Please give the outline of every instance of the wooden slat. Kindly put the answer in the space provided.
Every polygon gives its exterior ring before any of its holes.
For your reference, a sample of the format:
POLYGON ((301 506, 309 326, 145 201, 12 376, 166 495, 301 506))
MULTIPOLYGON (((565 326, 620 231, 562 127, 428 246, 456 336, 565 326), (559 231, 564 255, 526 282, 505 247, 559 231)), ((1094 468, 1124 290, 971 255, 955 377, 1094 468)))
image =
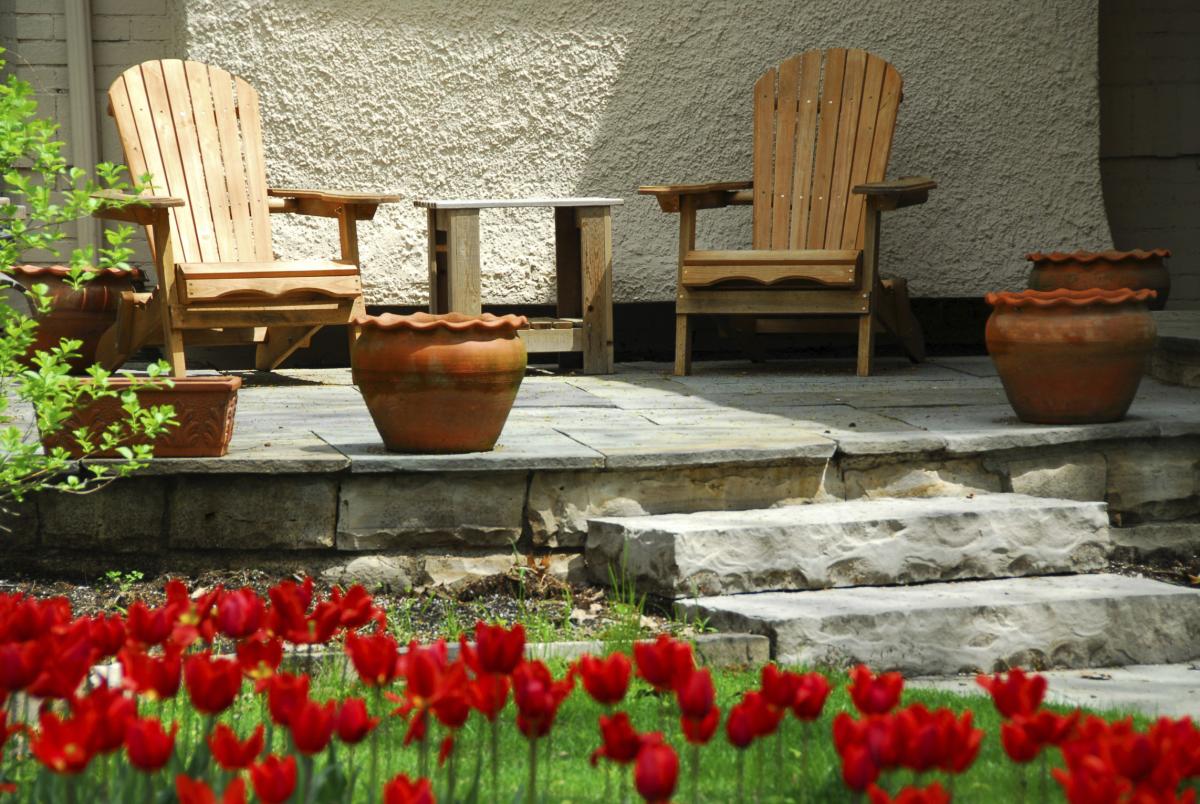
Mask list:
POLYGON ((289 304, 275 304, 265 305, 261 302, 229 303, 187 307, 173 304, 170 312, 179 329, 203 329, 215 327, 253 327, 289 325, 343 324, 348 322, 353 304, 350 299, 331 299, 318 301, 289 304))
POLYGON ((754 248, 768 248, 771 240, 773 185, 773 165, 776 70, 772 68, 759 78, 754 89, 753 148, 753 181, 754 199, 752 244, 754 248))
MULTIPOLYGON (((854 150, 854 157, 848 185, 851 189, 865 181, 874 137, 886 63, 881 58, 868 54, 854 150)), ((864 197, 851 193, 846 203, 845 219, 840 237, 832 237, 841 245, 852 247, 858 242, 865 202, 864 197)))
POLYGON ((579 208, 578 217, 580 229, 584 348, 584 371, 588 374, 607 374, 613 371, 612 236, 611 209, 606 207, 579 208))
POLYGON ((181 263, 177 265, 177 273, 181 279, 225 279, 332 276, 357 276, 360 270, 353 263, 315 260, 298 260, 292 261, 210 263, 181 263))
POLYGON ((221 260, 215 234, 213 216, 210 206, 205 173, 204 160, 196 128, 188 83, 183 62, 175 59, 161 61, 163 74, 182 170, 188 190, 188 201, 195 227, 198 249, 202 260, 221 260))
POLYGON ((684 263, 690 265, 743 265, 766 264, 795 265, 844 264, 857 264, 861 252, 854 250, 795 250, 783 249, 781 250, 710 250, 691 251, 685 254, 684 263))
MULTIPOLYGON (((113 103, 114 117, 118 125, 131 169, 135 171, 139 180, 148 173, 156 195, 169 195, 163 162, 159 151, 158 140, 146 92, 142 69, 140 65, 126 71, 123 75, 124 93, 115 91, 109 95, 113 103), (142 163, 139 167, 135 154, 140 154, 142 163), (127 108, 123 109, 121 103, 128 103, 127 108), (132 148, 136 141, 137 145, 136 153, 132 148)), ((157 250, 161 237, 149 226, 147 232, 151 252, 157 261, 161 258, 157 250)), ((179 209, 170 209, 168 219, 170 227, 178 226, 179 209)), ((174 279, 170 276, 158 277, 158 281, 166 286, 174 279)))
POLYGON ((185 62, 183 66, 191 105, 192 117, 198 143, 199 155, 203 167, 204 179, 218 260, 235 262, 238 258, 238 246, 231 215, 224 158, 213 100, 208 67, 195 62, 185 62))
POLYGON ((802 56, 800 82, 798 90, 798 110, 796 128, 797 134, 794 149, 794 163, 788 246, 792 248, 802 248, 806 245, 812 189, 814 150, 820 101, 819 97, 822 53, 818 51, 807 51, 802 56))
MULTIPOLYGON (((162 166, 162 176, 169 194, 187 200, 187 207, 171 209, 173 237, 177 258, 183 261, 198 261, 203 259, 197 235, 196 224, 191 210, 192 200, 185 174, 161 60, 143 63, 141 72, 146 99, 145 113, 149 116, 149 128, 154 131, 162 166)), ((139 112, 135 102, 135 116, 139 112)))
POLYGON ((795 149, 796 126, 798 113, 797 96, 800 78, 801 56, 797 55, 786 60, 780 65, 778 89, 776 99, 775 141, 773 146, 774 158, 774 167, 771 234, 769 246, 775 249, 787 248, 789 244, 795 149))
POLYGON ((745 314, 756 315, 815 314, 840 314, 861 315, 867 308, 867 299, 859 290, 786 290, 782 289, 760 290, 709 290, 680 288, 676 300, 676 314, 745 314))
MULTIPOLYGON (((141 141, 132 109, 126 78, 130 72, 139 71, 140 79, 140 68, 134 67, 124 73, 113 82, 108 93, 110 113, 114 119, 132 180, 140 180, 144 174, 151 172, 147 165, 147 160, 142 148, 141 141)), ((147 238, 152 247, 154 243, 154 236, 151 228, 147 226, 147 238)))
POLYGON ((447 298, 448 312, 458 312, 470 315, 479 315, 481 311, 479 213, 478 209, 453 209, 439 211, 445 218, 447 253, 447 298))
POLYGON ((850 193, 851 177, 866 67, 866 51, 853 48, 847 55, 838 123, 838 135, 830 183, 830 196, 823 245, 827 247, 841 246, 847 202, 850 193))
POLYGON ((746 281, 769 285, 788 280, 807 280, 830 286, 853 286, 856 278, 856 266, 840 264, 826 265, 815 264, 805 265, 775 265, 769 264, 736 266, 690 265, 685 264, 683 274, 683 285, 690 287, 705 287, 729 281, 746 281))
POLYGON ((323 296, 337 298, 356 298, 362 291, 360 278, 356 275, 351 276, 265 277, 228 279, 192 278, 180 278, 179 287, 180 302, 188 303, 241 298, 249 299, 295 295, 323 296))
MULTIPOLYGON (((881 181, 885 176, 891 148, 899 104, 902 96, 902 80, 897 70, 892 65, 886 65, 869 161, 865 183, 881 181)), ((860 227, 856 236, 855 247, 864 248, 865 227, 860 227)))
POLYGON ((837 142, 846 54, 845 49, 831 49, 826 53, 819 116, 817 139, 814 156, 813 181, 805 246, 809 248, 823 248, 833 168, 837 142))
POLYGON ((234 77, 234 82, 237 100, 238 118, 240 122, 254 246, 254 259, 265 261, 272 258, 272 249, 267 198, 267 187, 265 163, 262 146, 262 133, 257 92, 243 79, 234 77))
MULTIPOLYGON (((527 198, 501 199, 417 199, 413 205, 419 208, 447 210, 452 209, 472 209, 526 207, 574 207, 615 206, 624 204, 623 199, 610 197, 531 197, 527 198)), ((385 200, 391 200, 395 196, 387 196, 385 200)))
POLYGON ((249 190, 246 181, 233 87, 233 77, 226 71, 211 66, 207 68, 215 118, 218 131, 227 196, 237 252, 234 260, 253 260, 257 258, 251 218, 249 190))

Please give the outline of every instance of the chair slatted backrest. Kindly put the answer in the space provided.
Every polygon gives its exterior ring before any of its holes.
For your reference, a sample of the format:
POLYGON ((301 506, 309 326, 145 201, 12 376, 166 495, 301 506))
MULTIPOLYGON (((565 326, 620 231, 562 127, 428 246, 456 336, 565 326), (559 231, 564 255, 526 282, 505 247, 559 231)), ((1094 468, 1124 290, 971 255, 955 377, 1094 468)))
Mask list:
POLYGON ((246 81, 218 68, 192 61, 154 60, 129 68, 116 79, 109 90, 109 110, 115 120, 129 168, 135 179, 150 173, 154 193, 185 199, 186 206, 170 209, 175 258, 179 262, 227 262, 270 261, 272 257, 265 164, 257 93, 246 81))
POLYGON ((832 49, 795 55, 763 74, 754 89, 754 162, 753 249, 862 249, 863 241, 865 198, 850 191, 856 184, 884 180, 898 108, 903 93, 899 72, 884 60, 863 50, 832 49))

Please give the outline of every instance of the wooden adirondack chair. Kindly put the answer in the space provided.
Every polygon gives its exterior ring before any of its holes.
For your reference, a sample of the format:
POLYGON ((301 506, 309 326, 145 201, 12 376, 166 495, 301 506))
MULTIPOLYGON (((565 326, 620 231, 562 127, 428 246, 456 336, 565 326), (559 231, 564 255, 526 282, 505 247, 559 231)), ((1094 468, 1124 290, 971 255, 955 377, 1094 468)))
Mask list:
POLYGON ((639 192, 656 196, 663 211, 680 214, 675 374, 691 373, 691 315, 783 316, 802 315, 839 316, 843 322, 857 322, 859 376, 870 375, 875 328, 879 324, 897 336, 912 359, 924 359, 923 335, 911 312, 904 280, 881 281, 877 270, 879 215, 882 211, 924 202, 936 184, 927 177, 884 181, 901 92, 902 80, 894 66, 863 50, 834 49, 799 53, 766 72, 754 86, 753 181, 682 185, 642 186, 639 192), (695 250, 697 210, 753 204, 752 250, 695 250))
POLYGON ((256 368, 273 370, 324 325, 347 324, 355 313, 363 311, 356 222, 373 218, 378 204, 399 201, 396 195, 267 188, 257 93, 246 81, 218 68, 191 61, 153 60, 127 69, 109 89, 109 113, 114 117, 132 176, 151 175, 152 184, 162 194, 137 196, 137 204, 102 212, 100 216, 145 225, 159 283, 153 293, 127 293, 121 297, 116 324, 105 334, 97 359, 109 370, 119 367, 134 351, 147 344, 162 343, 174 377, 186 376, 184 344, 256 343, 256 368), (278 261, 273 258, 269 213, 294 213, 336 218, 339 228, 341 251, 339 260, 278 261))

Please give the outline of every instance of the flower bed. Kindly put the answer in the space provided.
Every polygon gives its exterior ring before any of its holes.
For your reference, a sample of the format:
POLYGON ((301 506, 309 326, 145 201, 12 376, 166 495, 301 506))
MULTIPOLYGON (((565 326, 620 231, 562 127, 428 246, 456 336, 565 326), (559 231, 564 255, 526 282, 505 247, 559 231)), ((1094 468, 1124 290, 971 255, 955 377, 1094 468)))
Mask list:
POLYGON ((245 801, 251 794, 262 802, 550 800, 615 800, 633 790, 646 801, 725 800, 749 795, 787 801, 867 796, 870 801, 941 802, 962 795, 1025 793, 1028 765, 1044 800, 1050 779, 1070 802, 1194 802, 1200 769, 1200 733, 1190 720, 1161 719, 1147 726, 1043 708, 1045 678, 1015 671, 978 680, 991 693, 996 715, 915 702, 902 705, 903 679, 856 667, 844 692, 825 675, 764 666, 752 677, 729 679, 697 667, 689 644, 666 637, 600 658, 588 656, 557 673, 541 661, 525 659, 524 630, 480 623, 452 661, 445 642, 401 648, 387 630, 386 614, 360 586, 316 600, 311 583, 282 582, 265 600, 249 589, 190 593, 173 581, 162 606, 131 605, 126 615, 74 617, 66 600, 0 595, 0 687, 8 701, 3 767, 4 789, 30 801, 245 801), (283 669, 284 646, 341 646, 353 669, 283 669), (110 684, 92 668, 114 657, 122 673, 110 684), (37 700, 36 715, 22 720, 20 701, 37 700), (1005 778, 981 780, 980 756, 988 774, 1005 778))

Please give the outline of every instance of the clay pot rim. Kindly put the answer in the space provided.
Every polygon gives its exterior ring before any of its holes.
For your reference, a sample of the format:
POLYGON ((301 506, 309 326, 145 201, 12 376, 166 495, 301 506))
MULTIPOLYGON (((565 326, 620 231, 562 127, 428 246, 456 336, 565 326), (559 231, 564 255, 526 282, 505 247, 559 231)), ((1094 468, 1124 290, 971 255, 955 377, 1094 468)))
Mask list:
MULTIPOLYGON (((68 266, 58 265, 41 266, 28 264, 10 266, 12 273, 24 276, 35 277, 42 276, 60 278, 65 278, 69 276, 70 270, 68 266)), ((143 275, 139 268, 133 267, 127 270, 111 267, 102 268, 90 267, 85 269, 85 273, 90 273, 97 277, 127 277, 131 279, 141 279, 143 275)))
MULTIPOLYGON (((119 389, 127 387, 134 383, 148 383, 163 379, 170 379, 173 383, 172 387, 161 386, 141 389, 149 392, 184 393, 211 392, 215 390, 225 390, 233 393, 243 386, 243 378, 236 376, 206 376, 177 378, 161 377, 154 380, 144 375, 136 375, 131 378, 115 375, 108 378, 108 386, 119 389)), ((89 378, 82 378, 80 382, 87 383, 94 382, 89 378)))
POLYGON ((1061 288, 1056 290, 1042 291, 1030 289, 1014 292, 992 292, 985 295, 985 302, 994 307, 1032 307, 1045 308, 1059 306, 1081 307, 1096 305, 1105 305, 1114 306, 1131 302, 1145 302, 1157 297, 1157 291, 1149 289, 1134 290, 1127 288, 1109 290, 1101 289, 1085 289, 1077 290, 1061 288))
POLYGON ((1025 259, 1034 262, 1042 262, 1059 263, 1074 262, 1083 265, 1089 265, 1100 262, 1142 262, 1171 257, 1170 249, 1160 248, 1148 250, 1137 249, 1129 251, 1121 251, 1113 250, 1101 252, 1080 251, 1070 252, 1063 252, 1055 251, 1046 253, 1039 251, 1026 254, 1025 259))
POLYGON ((455 312, 444 314, 431 314, 422 312, 405 315, 384 313, 377 316, 362 314, 354 317, 350 323, 366 328, 393 331, 397 330, 419 332, 430 332, 440 330, 456 332, 484 331, 494 333, 498 335, 511 333, 529 326, 528 319, 524 316, 510 314, 502 316, 485 313, 475 316, 455 312))

